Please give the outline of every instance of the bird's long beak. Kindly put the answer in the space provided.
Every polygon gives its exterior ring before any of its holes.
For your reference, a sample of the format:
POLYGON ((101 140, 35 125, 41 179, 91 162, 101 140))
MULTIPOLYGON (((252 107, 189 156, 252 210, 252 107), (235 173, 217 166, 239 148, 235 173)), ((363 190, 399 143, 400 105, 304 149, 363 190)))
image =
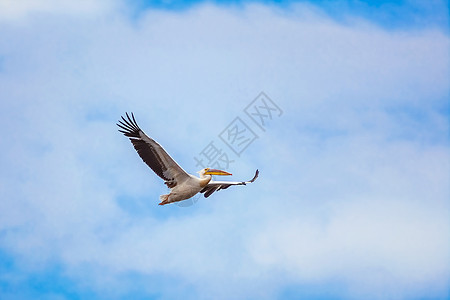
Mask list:
POLYGON ((207 169, 209 170, 204 173, 207 175, 232 175, 232 174, 225 171, 220 170, 216 169, 207 169))

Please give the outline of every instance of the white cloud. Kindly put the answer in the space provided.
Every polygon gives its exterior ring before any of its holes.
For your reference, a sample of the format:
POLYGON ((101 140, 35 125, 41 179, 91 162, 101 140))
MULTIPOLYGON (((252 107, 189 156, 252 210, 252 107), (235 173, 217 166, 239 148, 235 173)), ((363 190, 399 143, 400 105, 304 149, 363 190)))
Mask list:
POLYGON ((65 0, 61 1, 55 0, 2 0, 0 3, 0 21, 7 22, 15 21, 13 22, 22 21, 31 16, 40 15, 44 16, 49 15, 88 16, 98 16, 118 7, 119 1, 109 0, 85 1, 69 1, 65 0))
MULTIPOLYGON (((255 4, 239 11, 206 5, 180 13, 150 11, 132 23, 120 14, 108 19, 65 18, 57 12, 70 10, 66 7, 51 8, 50 2, 41 2, 39 7, 15 8, 6 15, 26 17, 32 10, 49 17, 45 19, 30 19, 19 28, 12 22, 0 29, 0 53, 3 57, 0 76, 2 129, 9 146, 1 149, 2 200, 0 204, 1 247, 19 258, 25 269, 37 272, 54 263, 61 264, 66 274, 81 285, 114 297, 134 288, 126 278, 142 278, 138 288, 170 298, 192 290, 192 298, 275 298, 287 287, 316 285, 325 290, 334 285, 343 286, 342 298, 407 298, 425 296, 444 297, 448 287, 449 268, 449 188, 448 123, 439 111, 448 99, 449 37, 435 29, 388 31, 361 21, 348 25, 338 24, 300 4, 288 15, 255 4), (283 115, 271 123, 269 128, 237 161, 232 172, 247 177, 253 168, 260 168, 262 174, 256 183, 243 188, 224 190, 188 209, 156 206, 158 195, 166 191, 156 177, 150 173, 115 127, 115 121, 123 111, 134 110, 142 128, 160 141, 190 173, 196 169, 193 159, 262 89, 285 110, 283 115)), ((100 11, 104 9, 78 7, 79 11, 100 11)))

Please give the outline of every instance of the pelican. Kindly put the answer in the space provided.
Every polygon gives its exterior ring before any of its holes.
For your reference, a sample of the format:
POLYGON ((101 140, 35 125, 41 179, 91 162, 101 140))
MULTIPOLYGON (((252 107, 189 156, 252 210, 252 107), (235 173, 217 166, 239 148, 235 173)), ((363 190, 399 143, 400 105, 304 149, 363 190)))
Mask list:
POLYGON ((258 176, 259 172, 257 169, 254 176, 250 181, 235 182, 229 181, 212 181, 212 175, 220 175, 225 176, 233 174, 221 170, 209 168, 205 168, 197 172, 199 177, 186 173, 164 149, 161 145, 147 135, 141 130, 136 121, 133 112, 130 117, 126 112, 126 119, 122 116, 116 125, 120 128, 119 131, 129 138, 138 154, 141 158, 157 175, 163 179, 170 190, 170 194, 161 195, 159 205, 163 205, 188 199, 199 193, 203 193, 206 198, 216 191, 236 185, 244 185, 254 182, 258 176))

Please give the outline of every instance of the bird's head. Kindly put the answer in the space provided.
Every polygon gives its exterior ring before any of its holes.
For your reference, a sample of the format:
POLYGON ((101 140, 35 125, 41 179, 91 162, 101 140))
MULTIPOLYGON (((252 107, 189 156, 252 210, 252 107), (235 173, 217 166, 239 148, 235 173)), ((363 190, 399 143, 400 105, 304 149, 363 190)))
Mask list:
POLYGON ((197 172, 201 175, 199 176, 210 175, 232 175, 232 174, 225 171, 220 170, 216 169, 209 168, 205 168, 197 172))

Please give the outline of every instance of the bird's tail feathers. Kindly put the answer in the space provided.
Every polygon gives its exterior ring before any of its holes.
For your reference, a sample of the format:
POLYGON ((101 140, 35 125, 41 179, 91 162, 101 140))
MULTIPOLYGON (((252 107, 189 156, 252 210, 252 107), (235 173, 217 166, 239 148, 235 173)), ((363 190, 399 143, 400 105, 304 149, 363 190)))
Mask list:
POLYGON ((160 205, 164 205, 169 203, 169 198, 170 194, 166 194, 164 195, 160 195, 159 199, 162 201, 158 204, 160 205))

